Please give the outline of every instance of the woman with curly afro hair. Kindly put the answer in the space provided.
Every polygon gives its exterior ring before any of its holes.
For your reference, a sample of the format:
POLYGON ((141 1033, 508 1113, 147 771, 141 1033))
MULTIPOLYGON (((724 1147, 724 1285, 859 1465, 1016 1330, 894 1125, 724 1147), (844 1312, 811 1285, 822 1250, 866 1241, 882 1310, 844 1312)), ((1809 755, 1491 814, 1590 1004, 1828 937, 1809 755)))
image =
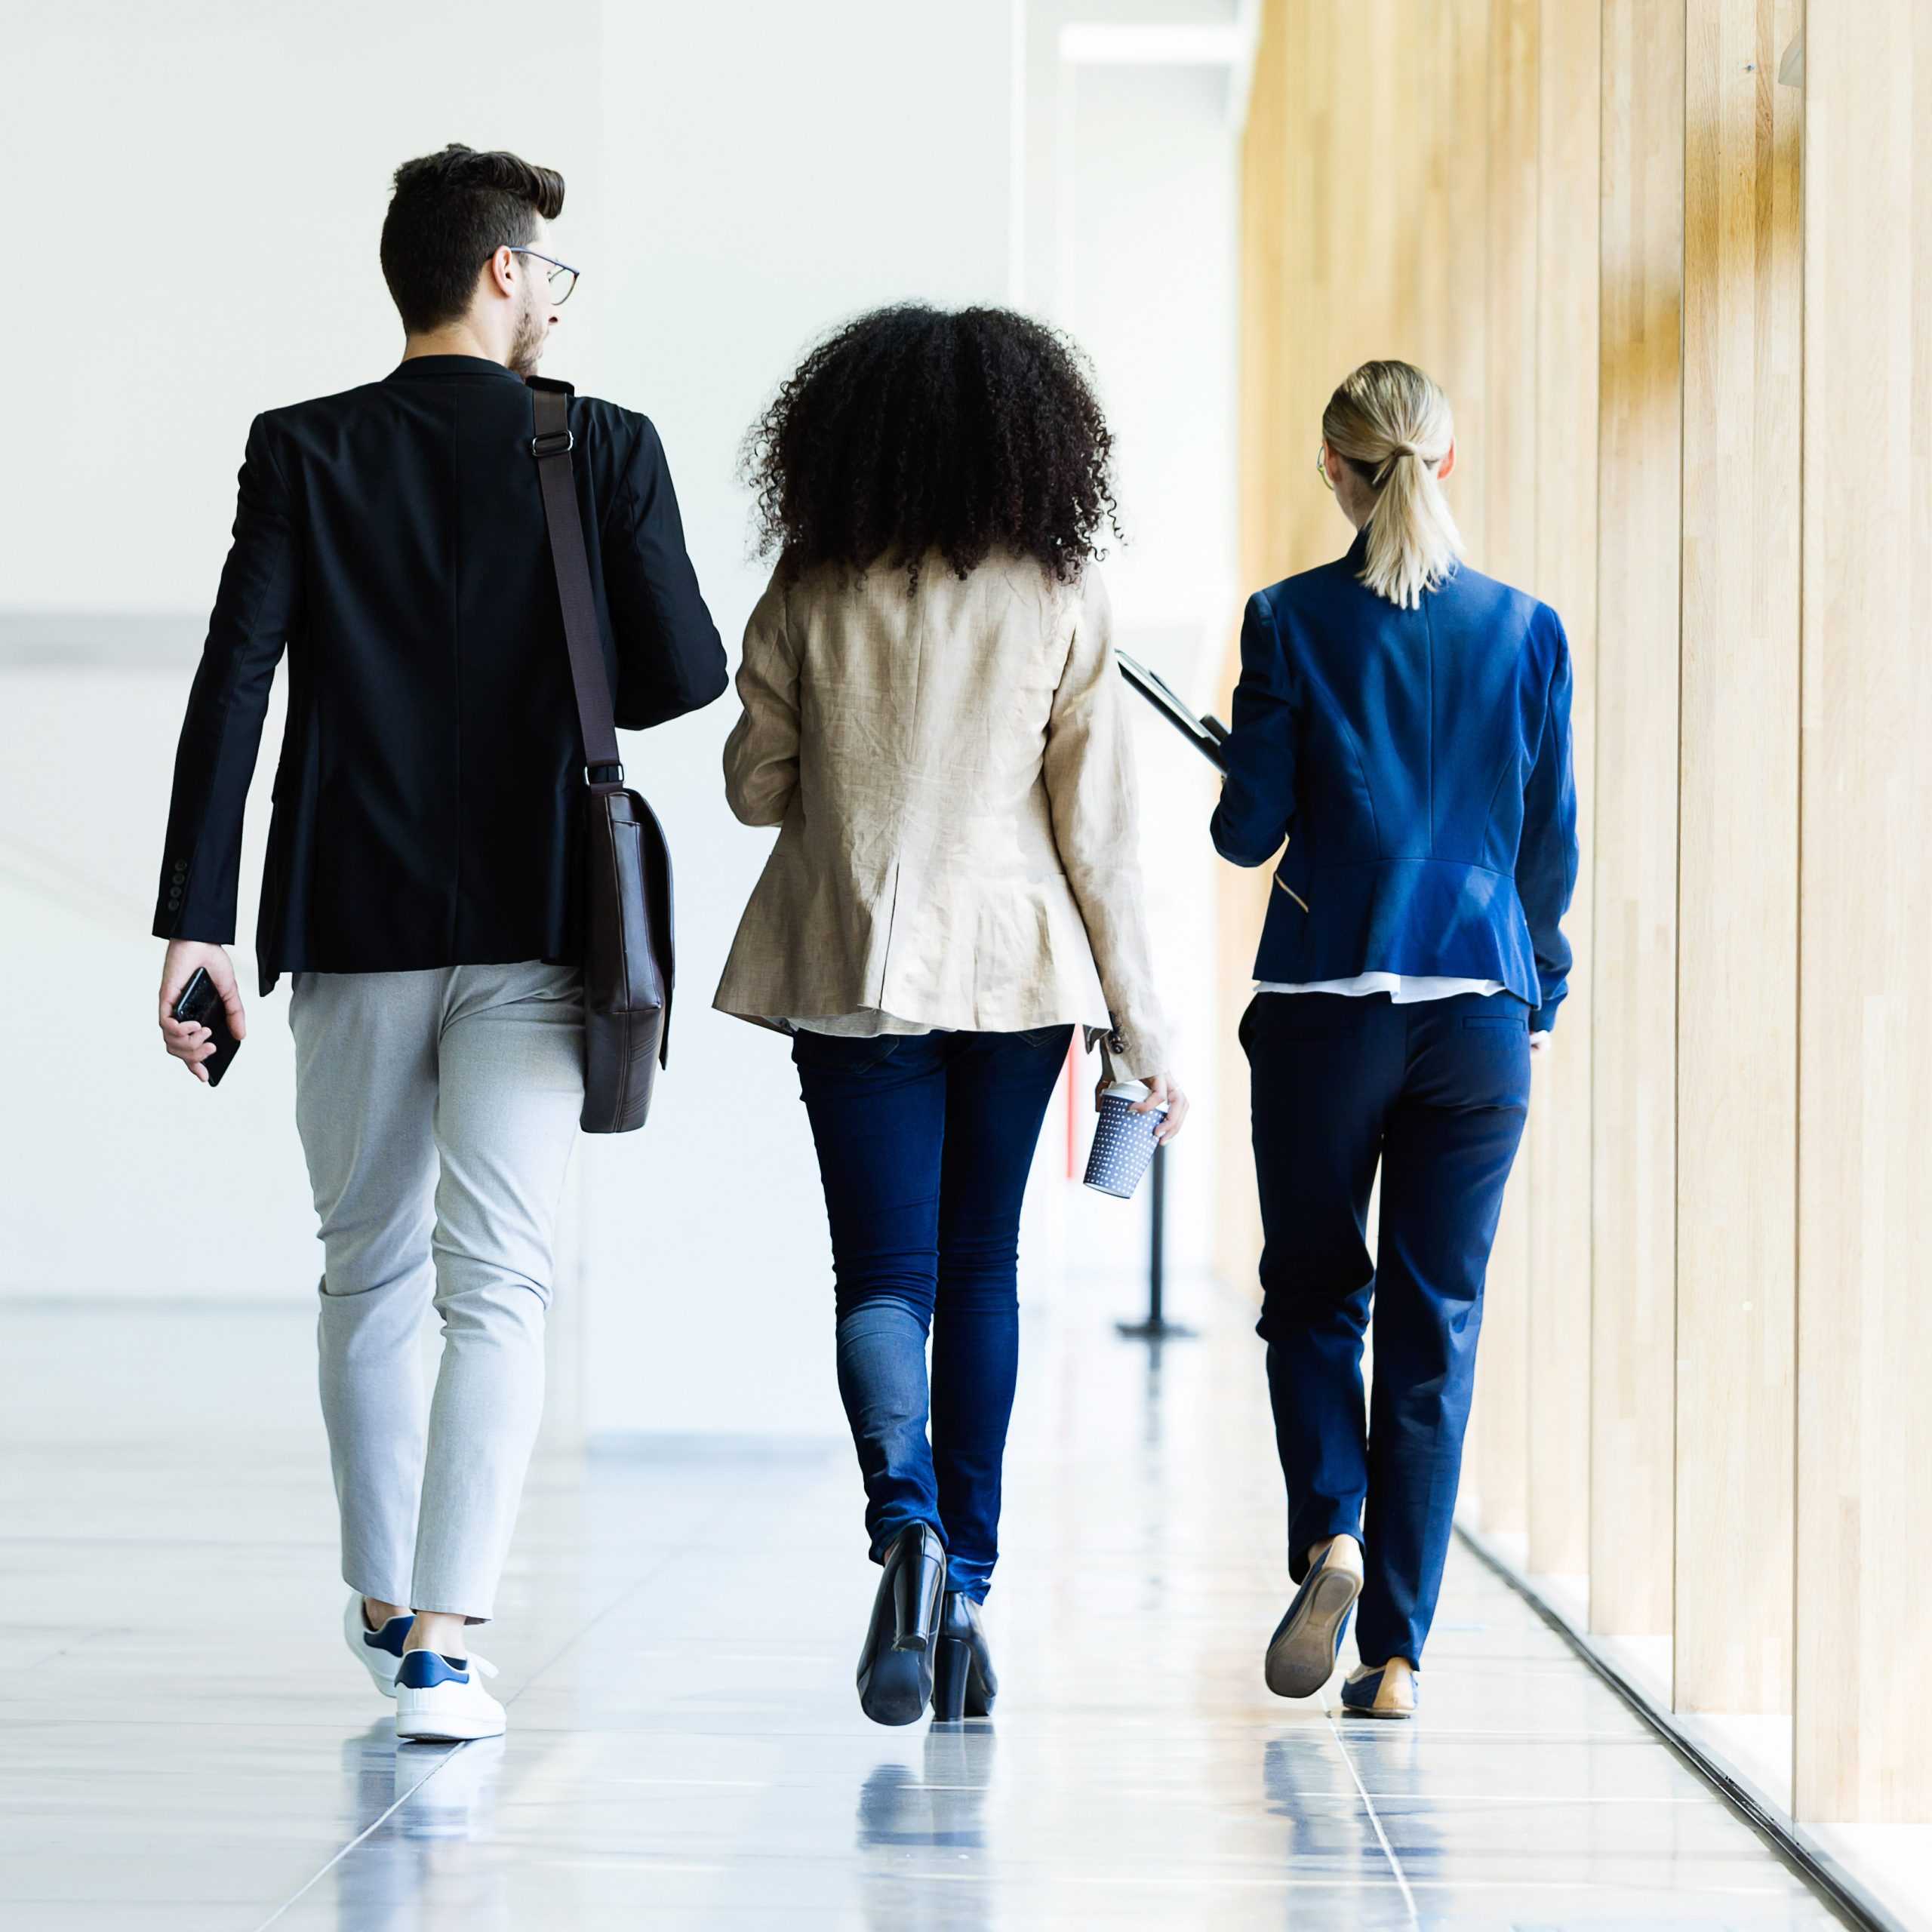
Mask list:
POLYGON ((861 1708, 887 1724, 986 1712, 996 1687, 980 1613, 995 1561, 1002 1459, 1017 1365, 1017 1226, 1035 1145, 1075 1026, 1105 1043, 1109 1075, 1143 1081, 1163 1139, 1179 1130, 1187 1102, 1169 1073, 1140 901, 1134 777, 1097 541, 1113 521, 1110 436, 1076 350, 1049 328, 1008 311, 902 305, 860 317, 812 349, 749 432, 744 458, 774 574, 748 623, 737 685, 743 709, 724 751, 727 795, 740 820, 780 832, 740 926, 715 1004, 788 1034, 820 1164, 835 1260, 838 1376, 864 1481, 871 1556, 884 1567, 857 1673, 861 1708))

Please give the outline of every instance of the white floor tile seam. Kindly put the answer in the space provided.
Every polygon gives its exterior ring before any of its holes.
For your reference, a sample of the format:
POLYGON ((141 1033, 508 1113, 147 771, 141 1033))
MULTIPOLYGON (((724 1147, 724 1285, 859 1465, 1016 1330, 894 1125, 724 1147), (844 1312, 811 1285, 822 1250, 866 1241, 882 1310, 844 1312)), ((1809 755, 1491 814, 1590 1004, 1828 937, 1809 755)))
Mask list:
POLYGON ((1457 1804, 1492 1804, 1499 1806, 1595 1808, 1606 1805, 1688 1807, 1733 1815, 1722 1799, 1712 1792, 1657 1795, 1566 1795, 1548 1794, 1430 1793, 1425 1798, 1411 1792, 1374 1792, 1364 1794, 1374 1801, 1386 1804, 1425 1803, 1432 1807, 1457 1804))
MULTIPOLYGON (((1432 1740, 1509 1743, 1531 1742, 1556 1744, 1586 1743, 1593 1746, 1658 1748, 1652 1734, 1641 1730, 1635 1735, 1617 1732, 1467 1728, 1452 1730, 1430 1727, 1426 1734, 1432 1740)), ((1425 1721, 1421 1718, 1395 1722, 1358 1718, 1339 1705, 1330 1708, 1342 1722, 1351 1743, 1401 1745, 1404 1735, 1414 1734, 1425 1721)))
MULTIPOLYGON (((99 1637, 109 1632, 91 1632, 85 1635, 48 1651, 17 1660, 13 1667, 17 1672, 38 1669, 84 1650, 99 1637)), ((4 1702, 5 1693, 0 1693, 0 1702, 4 1702)))
MULTIPOLYGON (((263 1932, 290 1910, 356 1847, 380 1829, 383 1824, 408 1804, 420 1787, 420 1783, 394 1799, 389 1806, 345 1844, 303 1884, 259 1922, 255 1932, 263 1932)), ((421 1783, 427 1783, 439 1765, 426 1770, 421 1783)))
POLYGON ((0 1533, 0 1552, 25 1549, 82 1549, 108 1558, 125 1549, 155 1549, 187 1555, 202 1550, 246 1549, 251 1558, 270 1558, 285 1552, 312 1558, 318 1552, 333 1556, 336 1546, 333 1538, 322 1537, 297 1539, 264 1538, 241 1531, 231 1537, 110 1534, 104 1536, 97 1531, 54 1535, 0 1533))
MULTIPOLYGON (((1123 1874, 1113 1871, 1078 1872, 1055 1866, 1047 1878, 1054 1888, 1175 1891, 1192 1894, 1201 1890, 1372 1892, 1408 1900, 1414 1909, 1413 1893, 1506 1893, 1513 1896, 1651 1895, 1657 1887, 1600 1880, 1417 1878, 1407 1881, 1343 1874, 1123 1874)), ((555 1870, 675 1872, 728 1875, 742 1869, 740 1860, 700 1863, 640 1855, 546 1859, 544 1869, 555 1870)), ((1040 1869, 1011 1864, 998 1872, 974 1871, 951 1866, 923 1868, 907 1862, 890 1875, 901 1882, 958 1884, 991 1888, 1038 1886, 1042 1876, 1040 1869)), ((1672 1884, 1672 1890, 1683 1896, 1717 1898, 1784 1898, 1795 1896, 1788 1887, 1683 1885, 1672 1884)), ((785 1863, 801 1863, 796 1854, 787 1854, 785 1863)))
MULTIPOLYGON (((1328 1803, 1351 1809, 1362 1798, 1382 1805, 1426 1805, 1432 1809, 1454 1805, 1486 1805, 1517 1807, 1596 1809, 1605 1806, 1684 1807, 1731 1815, 1723 1800, 1713 1793, 1685 1793, 1661 1795, 1456 1793, 1366 1790, 1358 1792, 1296 1792, 1297 1804, 1328 1803)), ((681 1789, 717 1789, 770 1792, 811 1789, 819 1780, 806 1774, 792 1779, 734 1780, 610 1774, 598 1778, 599 1784, 681 1789)), ((1128 1801, 1166 1798, 1173 1794, 1170 1786, 1109 1786, 1106 1795, 1111 1798, 1128 1801)), ((909 1794, 946 1792, 979 1792, 984 1786, 922 1782, 906 1787, 909 1794)))
MULTIPOLYGON (((649 1574, 625 1585, 602 1610, 594 1614, 537 1667, 517 1690, 503 1700, 506 1711, 549 1669, 558 1665, 602 1623, 681 1557, 688 1557, 700 1543, 696 1539, 671 1552, 649 1574)), ((365 1844, 386 1820, 415 1799, 427 1785, 462 1752, 474 1747, 460 1744, 441 1755, 438 1762, 427 1768, 423 1778, 373 1823, 343 1845, 257 1929, 264 1932, 334 1869, 345 1863, 359 1846, 365 1844)))
POLYGON ((1341 1755, 1346 1764, 1379 1843, 1389 1862, 1396 1883, 1407 1908, 1411 1923, 1419 1922, 1419 1915, 1412 1891, 1401 1864, 1383 1826, 1377 1810, 1355 1764, 1334 1716, 1330 1714, 1327 1722, 1341 1755))
MULTIPOLYGON (((35 1728, 56 1722, 63 1732, 164 1731, 171 1733, 186 1732, 217 1736, 252 1734, 262 1729, 260 1724, 229 1718, 202 1718, 166 1714, 150 1717, 131 1713, 108 1717, 63 1715, 57 1720, 36 1715, 30 1721, 35 1728)), ((315 1733, 340 1742, 343 1733, 340 1717, 295 1718, 277 1717, 273 1727, 277 1734, 304 1736, 315 1733)), ((28 1727, 25 1722, 0 1719, 0 1734, 28 1727)))

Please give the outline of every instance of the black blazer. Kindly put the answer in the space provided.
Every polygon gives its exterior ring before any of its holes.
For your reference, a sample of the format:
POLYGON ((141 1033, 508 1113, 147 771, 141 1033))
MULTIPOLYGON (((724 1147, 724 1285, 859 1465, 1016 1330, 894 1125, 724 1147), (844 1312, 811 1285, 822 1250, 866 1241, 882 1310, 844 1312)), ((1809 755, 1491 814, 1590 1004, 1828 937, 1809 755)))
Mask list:
MULTIPOLYGON (((382 971, 580 955, 577 860, 583 755, 534 460, 531 392, 509 368, 482 358, 429 355, 407 361, 381 381, 257 417, 241 471, 235 529, 180 738, 153 931, 158 936, 227 943, 234 940, 242 815, 276 662, 289 647, 288 703, 255 940, 263 993, 284 971, 382 971)), ((709 703, 726 687, 726 659, 688 558, 663 445, 644 416, 581 396, 571 401, 576 484, 619 725, 644 728, 709 703)))

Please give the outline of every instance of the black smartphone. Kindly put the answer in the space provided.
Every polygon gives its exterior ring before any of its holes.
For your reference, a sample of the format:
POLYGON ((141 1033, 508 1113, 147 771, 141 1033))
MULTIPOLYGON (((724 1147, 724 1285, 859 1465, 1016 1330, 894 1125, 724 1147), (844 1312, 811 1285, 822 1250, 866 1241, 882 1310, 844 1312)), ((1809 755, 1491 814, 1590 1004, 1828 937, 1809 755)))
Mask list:
POLYGON ((183 990, 173 1011, 173 1017, 183 1022, 208 1026, 215 1046, 214 1054, 200 1063, 211 1086, 218 1086, 240 1045, 229 1029, 223 1001, 204 969, 198 968, 183 990))

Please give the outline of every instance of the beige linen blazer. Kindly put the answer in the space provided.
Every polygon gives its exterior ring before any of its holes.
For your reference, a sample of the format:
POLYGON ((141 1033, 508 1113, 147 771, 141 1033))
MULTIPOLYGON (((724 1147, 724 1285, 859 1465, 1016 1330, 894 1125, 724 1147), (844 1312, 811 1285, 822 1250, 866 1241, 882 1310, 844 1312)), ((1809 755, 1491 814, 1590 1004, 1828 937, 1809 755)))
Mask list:
POLYGON ((765 1023, 876 1012, 922 1028, 1011 1031, 1069 1021, 1118 1034, 1109 1058, 1122 1076, 1166 1071, 1163 1022, 1152 987, 1137 851, 1137 783, 1105 587, 1097 568, 1066 586, 1029 560, 998 555, 962 580, 934 556, 909 595, 904 568, 882 559, 861 577, 841 567, 819 567, 786 585, 776 574, 749 620, 737 688, 743 709, 724 752, 728 799, 745 824, 780 826, 779 835, 744 913, 713 1004, 721 1011, 765 1023))

